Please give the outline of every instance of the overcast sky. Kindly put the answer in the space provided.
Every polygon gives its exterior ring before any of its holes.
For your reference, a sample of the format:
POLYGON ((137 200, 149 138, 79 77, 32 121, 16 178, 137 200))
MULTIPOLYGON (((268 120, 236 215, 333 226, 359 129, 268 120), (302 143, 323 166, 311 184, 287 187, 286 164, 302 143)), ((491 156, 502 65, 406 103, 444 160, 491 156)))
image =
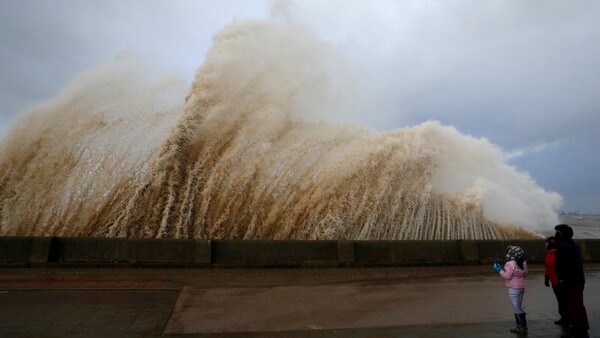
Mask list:
POLYGON ((167 1, 5 0, 0 3, 0 136, 5 135, 14 117, 27 108, 53 97, 79 72, 128 51, 156 63, 190 81, 210 46, 213 35, 232 20, 259 19, 283 16, 305 24, 320 38, 332 44, 348 59, 357 64, 363 80, 363 95, 368 98, 354 119, 376 130, 386 130, 415 125, 431 119, 454 126, 463 133, 486 138, 504 150, 508 163, 529 174, 542 188, 562 194, 565 202, 563 210, 600 213, 600 33, 600 1, 382 1, 300 1, 278 2, 241 0, 197 1, 171 0, 167 1))

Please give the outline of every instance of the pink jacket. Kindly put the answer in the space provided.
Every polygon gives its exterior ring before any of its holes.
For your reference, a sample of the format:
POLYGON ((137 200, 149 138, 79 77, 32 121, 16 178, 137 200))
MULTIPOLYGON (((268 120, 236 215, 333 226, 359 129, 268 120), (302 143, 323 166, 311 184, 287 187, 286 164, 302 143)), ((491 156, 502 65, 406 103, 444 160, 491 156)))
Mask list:
POLYGON ((510 288, 525 288, 525 282, 528 272, 527 262, 523 262, 524 269, 519 268, 515 261, 512 260, 505 263, 504 270, 500 272, 500 276, 506 281, 506 286, 510 288))

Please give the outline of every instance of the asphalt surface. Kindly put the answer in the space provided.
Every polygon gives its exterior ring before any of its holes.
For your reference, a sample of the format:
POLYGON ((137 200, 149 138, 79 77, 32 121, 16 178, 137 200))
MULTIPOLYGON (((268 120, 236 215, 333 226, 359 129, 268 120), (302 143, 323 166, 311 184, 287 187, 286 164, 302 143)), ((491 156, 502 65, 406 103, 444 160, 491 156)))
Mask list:
MULTIPOLYGON (((515 325, 505 286, 493 269, 487 266, 454 266, 446 267, 352 268, 328 269, 146 269, 0 268, 0 337, 142 337, 155 336, 178 337, 488 337, 517 337, 508 330, 515 325)), ((528 315, 529 337, 558 337, 569 330, 553 324, 557 317, 555 300, 551 289, 543 286, 542 265, 531 265, 524 302, 528 315)), ((600 337, 600 265, 587 264, 587 282, 584 297, 591 326, 590 337, 600 337)))

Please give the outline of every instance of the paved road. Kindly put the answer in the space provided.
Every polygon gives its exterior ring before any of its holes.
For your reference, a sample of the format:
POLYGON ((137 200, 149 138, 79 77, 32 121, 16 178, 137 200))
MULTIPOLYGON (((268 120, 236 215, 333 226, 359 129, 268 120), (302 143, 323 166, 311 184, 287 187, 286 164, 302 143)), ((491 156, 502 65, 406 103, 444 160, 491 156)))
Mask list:
MULTIPOLYGON (((144 337, 148 336, 247 337, 513 337, 509 330, 514 323, 505 287, 495 272, 488 266, 334 269, 23 269, 0 269, 0 336, 20 337, 107 336, 144 337)), ((560 337, 561 328, 553 324, 556 314, 554 297, 551 290, 543 286, 542 265, 532 265, 525 298, 530 330, 529 337, 560 337)), ((591 337, 600 337, 600 265, 588 265, 585 301, 592 326, 591 337)))

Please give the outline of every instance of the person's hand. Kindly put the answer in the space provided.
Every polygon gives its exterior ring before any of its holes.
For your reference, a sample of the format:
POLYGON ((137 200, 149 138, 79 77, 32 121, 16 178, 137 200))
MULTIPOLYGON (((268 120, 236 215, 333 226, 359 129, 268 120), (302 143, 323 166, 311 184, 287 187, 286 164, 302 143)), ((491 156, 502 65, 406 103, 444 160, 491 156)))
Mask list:
POLYGON ((547 288, 548 287, 550 286, 550 282, 548 277, 546 275, 545 277, 544 284, 547 288))
POLYGON ((498 272, 504 271, 503 270, 499 263, 498 264, 497 262, 493 264, 493 268, 498 272))

